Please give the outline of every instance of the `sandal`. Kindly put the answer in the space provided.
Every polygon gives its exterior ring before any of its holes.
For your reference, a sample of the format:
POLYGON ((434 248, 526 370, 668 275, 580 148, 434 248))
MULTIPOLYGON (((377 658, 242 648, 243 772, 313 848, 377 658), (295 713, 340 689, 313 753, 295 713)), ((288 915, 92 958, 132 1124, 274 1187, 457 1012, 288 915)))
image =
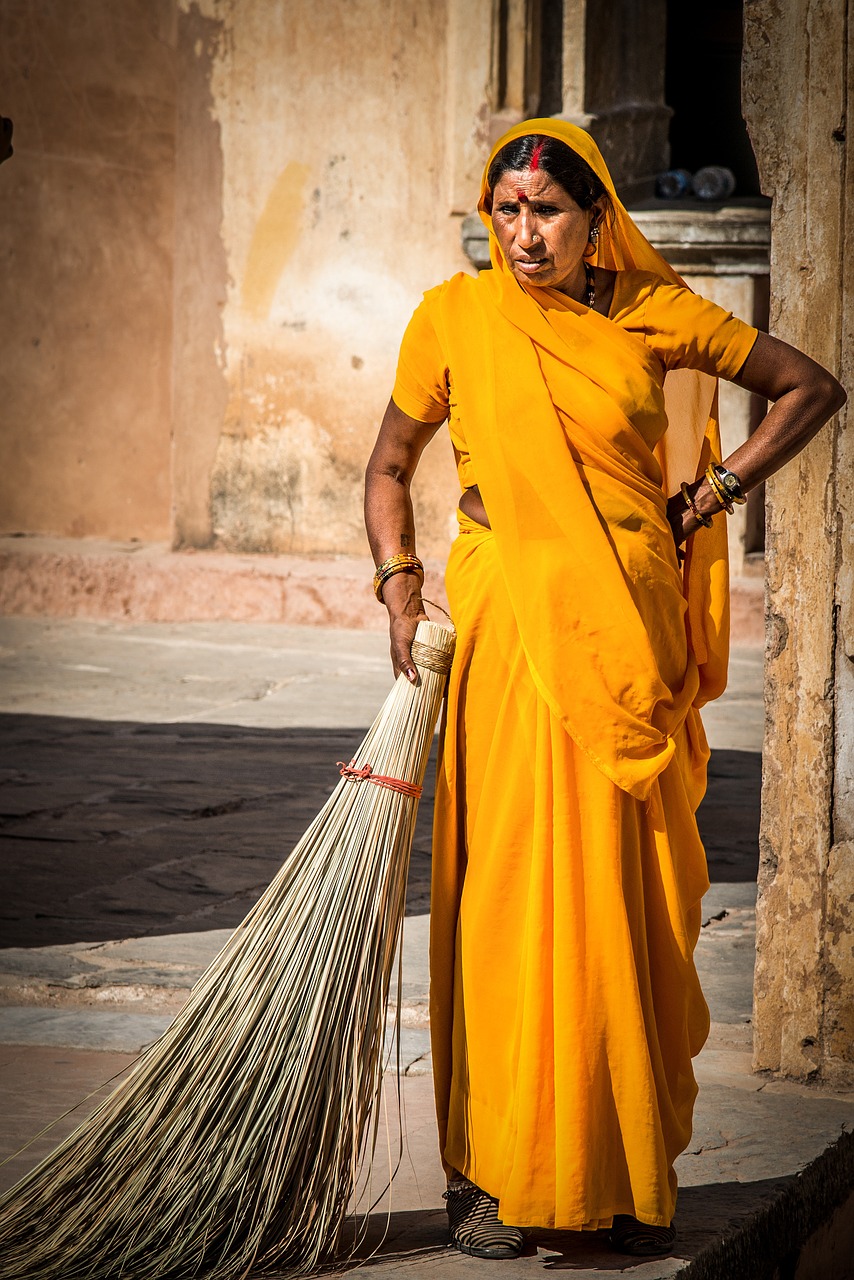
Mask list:
POLYGON ((474 1257, 497 1260, 517 1258, 521 1255, 525 1238, 520 1230, 502 1223, 498 1216, 498 1201, 471 1183, 466 1183, 459 1186, 452 1186, 444 1194, 449 1221, 451 1245, 461 1252, 474 1257))
POLYGON ((657 1256, 669 1254, 676 1243, 677 1235, 675 1228, 671 1225, 666 1227, 647 1224, 639 1221, 632 1215, 614 1215, 613 1223, 608 1236, 609 1243, 616 1251, 635 1256, 657 1256))

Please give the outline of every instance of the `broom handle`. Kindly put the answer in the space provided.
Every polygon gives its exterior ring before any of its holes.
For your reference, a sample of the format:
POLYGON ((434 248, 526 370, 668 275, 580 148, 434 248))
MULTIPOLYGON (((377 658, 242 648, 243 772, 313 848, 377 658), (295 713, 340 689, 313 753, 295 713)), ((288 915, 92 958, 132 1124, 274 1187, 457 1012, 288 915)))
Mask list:
POLYGON ((456 632, 451 614, 441 606, 434 602, 422 596, 422 604, 429 604, 447 617, 455 634, 456 632))

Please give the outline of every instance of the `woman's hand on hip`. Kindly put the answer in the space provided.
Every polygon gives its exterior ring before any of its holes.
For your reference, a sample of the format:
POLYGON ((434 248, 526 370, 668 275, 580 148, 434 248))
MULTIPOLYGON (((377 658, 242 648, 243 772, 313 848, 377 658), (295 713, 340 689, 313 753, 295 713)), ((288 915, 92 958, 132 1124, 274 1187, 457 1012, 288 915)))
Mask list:
MULTIPOLYGON (((666 517, 672 533, 677 550, 677 556, 680 560, 684 558, 683 545, 687 540, 701 525, 688 505, 681 492, 670 497, 667 502, 666 517)), ((689 490, 696 490, 699 486, 699 481, 689 486, 689 490)))

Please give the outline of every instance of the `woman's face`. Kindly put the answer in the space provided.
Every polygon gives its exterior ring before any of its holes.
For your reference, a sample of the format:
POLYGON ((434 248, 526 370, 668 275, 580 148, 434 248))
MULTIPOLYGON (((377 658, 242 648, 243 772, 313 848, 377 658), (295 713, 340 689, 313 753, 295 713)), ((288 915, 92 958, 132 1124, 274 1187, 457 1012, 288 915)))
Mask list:
POLYGON ((588 243, 591 225, 600 221, 603 209, 599 201, 586 211, 542 169, 505 172, 492 193, 492 225, 505 259, 518 280, 553 288, 579 298, 584 294, 585 276, 582 255, 588 243))

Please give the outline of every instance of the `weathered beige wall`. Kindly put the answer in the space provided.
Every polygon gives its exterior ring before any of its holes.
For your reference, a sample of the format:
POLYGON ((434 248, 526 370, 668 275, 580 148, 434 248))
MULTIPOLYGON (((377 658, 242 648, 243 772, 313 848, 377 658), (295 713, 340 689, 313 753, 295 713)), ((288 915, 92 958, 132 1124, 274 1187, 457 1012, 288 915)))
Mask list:
POLYGON ((172 261, 175 86, 174 15, 171 0, 91 0, 74 7, 56 0, 7 0, 3 6, 0 75, 3 113, 14 118, 16 155, 0 169, 0 253, 3 266, 3 305, 0 309, 0 403, 3 422, 3 464, 0 468, 0 529, 79 536, 93 534, 116 538, 166 539, 170 532, 170 417, 172 337, 172 261))
MULTIPOLYGON (((210 479, 210 506, 216 545, 233 550, 362 551, 361 474, 391 388, 400 335, 422 292, 466 265, 459 244, 459 220, 450 216, 445 167, 445 3, 354 1, 318 5, 315 0, 204 0, 184 8, 189 19, 209 25, 199 57, 209 70, 210 111, 221 141, 221 232, 227 280, 220 354, 228 398, 210 479)), ((457 492, 445 439, 426 454, 417 481, 420 550, 429 553, 445 550, 457 492)), ((205 450, 196 443, 177 517, 188 541, 206 532, 198 514, 184 523, 184 510, 200 512, 205 450)), ((211 182, 200 188, 200 199, 215 198, 211 182)), ((214 342, 212 327, 206 323, 203 347, 214 342)), ((188 454, 179 435, 175 456, 188 454)))
POLYGON ((188 12, 179 12, 177 23, 177 91, 176 114, 173 390, 172 410, 174 543, 178 546, 207 547, 213 539, 209 483, 229 397, 225 372, 225 341, 222 315, 227 296, 228 267, 223 240, 223 168, 220 129, 214 111, 211 83, 214 62, 222 44, 222 24, 202 16, 194 5, 188 12))
MULTIPOLYGON (((176 545, 259 551, 365 553, 360 476, 391 388, 400 335, 422 291, 468 265, 461 252, 453 198, 475 203, 479 164, 488 147, 492 3, 426 0, 92 0, 74 12, 53 0, 38 5, 13 0, 4 7, 4 112, 15 120, 16 154, 0 173, 4 210, 1 230, 10 299, 2 320, 5 463, 0 481, 3 531, 173 540, 176 545), (487 55, 478 71, 467 54, 485 33, 487 55)), ((416 485, 421 551, 441 555, 447 548, 457 492, 448 442, 439 439, 424 459, 416 485)))
MULTIPOLYGON (((854 585, 854 438, 850 407, 767 486, 767 732, 765 748, 755 996, 755 1065, 792 1076, 840 1082, 854 1080, 854 585)), ((854 28, 852 0, 749 1, 745 9, 744 108, 765 191, 772 196, 771 331, 801 348, 837 373, 854 393, 854 228, 852 224, 854 149, 847 135, 853 116, 850 31, 854 28), (774 86, 775 110, 768 111, 768 85, 774 86)))

